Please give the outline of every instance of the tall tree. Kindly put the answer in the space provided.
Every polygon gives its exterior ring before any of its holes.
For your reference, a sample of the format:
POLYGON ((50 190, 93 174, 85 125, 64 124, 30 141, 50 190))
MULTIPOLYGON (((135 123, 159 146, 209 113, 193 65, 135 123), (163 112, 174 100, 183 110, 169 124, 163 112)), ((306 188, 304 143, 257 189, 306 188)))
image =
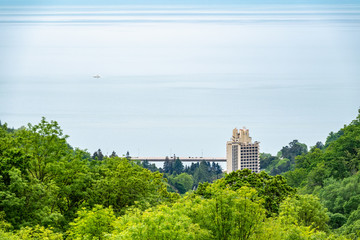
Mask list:
POLYGON ((118 156, 115 151, 112 151, 112 155, 111 153, 110 157, 118 157, 118 156))
POLYGON ((170 160, 168 156, 166 156, 163 166, 163 170, 165 174, 166 173, 172 174, 173 170, 173 164, 171 160, 170 160))
POLYGON ((307 152, 307 146, 304 144, 297 141, 299 140, 294 140, 288 144, 290 145, 288 146, 286 146, 281 149, 282 157, 285 158, 289 159, 291 162, 291 163, 295 163, 295 157, 299 155, 306 154, 307 152))
POLYGON ((173 169, 174 173, 179 174, 183 172, 184 168, 183 164, 182 164, 181 160, 178 159, 180 158, 177 158, 174 163, 173 165, 173 169))

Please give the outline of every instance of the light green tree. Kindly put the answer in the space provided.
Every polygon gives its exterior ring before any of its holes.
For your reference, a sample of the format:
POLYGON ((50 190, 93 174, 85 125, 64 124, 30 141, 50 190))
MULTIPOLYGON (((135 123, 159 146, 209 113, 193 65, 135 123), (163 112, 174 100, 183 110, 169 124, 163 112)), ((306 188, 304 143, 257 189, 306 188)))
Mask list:
POLYGON ((197 196, 187 198, 188 210, 186 211, 190 217, 194 222, 199 224, 201 228, 207 229, 211 231, 215 239, 223 240, 230 239, 249 239, 251 235, 255 232, 260 223, 265 219, 265 210, 263 207, 263 200, 259 198, 255 189, 246 187, 241 188, 235 191, 228 189, 223 189, 213 184, 208 189, 211 193, 211 198, 203 199, 197 196))
POLYGON ((115 229, 109 237, 110 239, 117 240, 126 240, 130 239, 135 240, 151 239, 162 240, 191 240, 195 239, 202 240, 207 240, 212 239, 209 231, 205 229, 201 229, 198 224, 194 224, 190 218, 186 214, 184 208, 176 207, 170 207, 163 205, 161 205, 153 209, 149 209, 143 212, 138 209, 134 209, 118 219, 114 224, 115 229))
POLYGON ((78 216, 74 221, 75 222, 70 223, 70 228, 67 233, 68 235, 68 239, 79 240, 87 240, 98 239, 96 240, 106 239, 105 235, 109 233, 114 229, 112 224, 116 218, 113 211, 111 207, 107 208, 104 208, 100 205, 96 205, 93 209, 89 210, 84 209, 77 212, 78 216))
POLYGON ((63 235, 60 233, 55 233, 50 229, 46 228, 42 226, 37 225, 33 227, 26 227, 19 230, 16 235, 17 235, 18 239, 25 240, 38 240, 42 239, 51 240, 61 240, 63 239, 63 235))
POLYGON ((327 209, 322 206, 320 202, 318 197, 311 195, 297 195, 287 198, 280 206, 279 217, 288 224, 292 224, 305 226, 310 228, 327 232, 329 229, 327 223, 329 220, 329 216, 325 213, 327 213, 327 209))

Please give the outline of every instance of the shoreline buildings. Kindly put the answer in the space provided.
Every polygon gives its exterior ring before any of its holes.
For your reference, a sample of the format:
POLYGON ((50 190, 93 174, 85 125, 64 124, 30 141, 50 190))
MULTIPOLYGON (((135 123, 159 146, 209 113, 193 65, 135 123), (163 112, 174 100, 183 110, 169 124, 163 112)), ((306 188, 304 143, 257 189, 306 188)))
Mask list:
POLYGON ((236 129, 238 128, 233 129, 233 134, 231 139, 226 144, 226 151, 227 173, 238 170, 241 170, 246 168, 251 170, 256 173, 260 173, 259 149, 259 142, 255 141, 253 144, 251 138, 249 135, 249 129, 244 128, 242 129, 236 129))

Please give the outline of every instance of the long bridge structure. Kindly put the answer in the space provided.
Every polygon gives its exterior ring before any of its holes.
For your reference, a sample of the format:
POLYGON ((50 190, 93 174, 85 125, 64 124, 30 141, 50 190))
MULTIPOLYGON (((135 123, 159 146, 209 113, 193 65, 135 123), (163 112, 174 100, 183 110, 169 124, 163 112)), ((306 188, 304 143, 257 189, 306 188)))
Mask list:
POLYGON ((180 157, 174 156, 172 157, 131 157, 131 160, 147 161, 152 162, 163 162, 167 159, 170 160, 174 160, 178 159, 182 161, 183 162, 201 162, 205 161, 210 162, 226 162, 226 158, 207 157, 180 157))

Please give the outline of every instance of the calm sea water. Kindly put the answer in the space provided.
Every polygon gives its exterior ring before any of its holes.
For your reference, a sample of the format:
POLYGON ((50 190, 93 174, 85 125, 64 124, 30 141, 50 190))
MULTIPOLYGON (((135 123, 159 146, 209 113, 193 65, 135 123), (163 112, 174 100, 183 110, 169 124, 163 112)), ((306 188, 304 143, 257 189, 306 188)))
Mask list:
POLYGON ((120 155, 129 150, 133 156, 162 156, 174 154, 181 156, 206 156, 225 157, 225 142, 230 138, 233 128, 246 126, 254 140, 261 141, 261 151, 275 153, 295 138, 312 146, 318 141, 324 141, 329 131, 336 131, 356 117, 360 102, 360 5, 344 5, 330 6, 316 5, 290 6, 279 5, 265 6, 208 7, 98 7, 0 8, 0 120, 16 127, 39 122, 42 116, 59 122, 66 134, 70 135, 70 144, 93 152, 99 148, 109 155, 113 149, 120 155), (98 74, 102 78, 92 78, 98 74))

